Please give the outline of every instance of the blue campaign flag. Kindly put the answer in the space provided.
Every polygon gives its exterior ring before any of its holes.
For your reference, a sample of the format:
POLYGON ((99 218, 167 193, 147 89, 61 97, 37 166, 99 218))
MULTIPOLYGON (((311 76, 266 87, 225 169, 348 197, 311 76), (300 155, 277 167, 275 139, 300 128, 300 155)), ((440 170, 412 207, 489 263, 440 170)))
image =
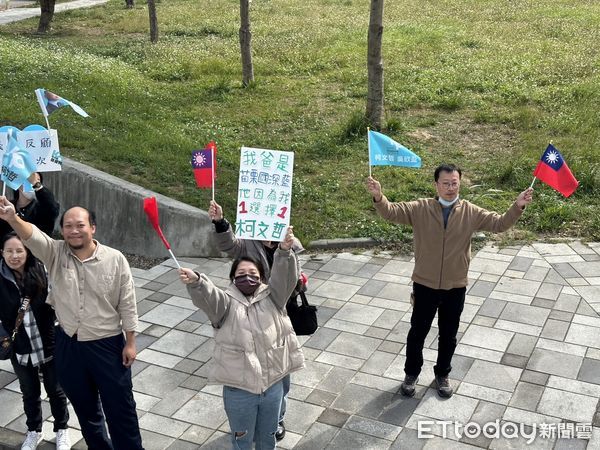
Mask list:
POLYGON ((395 166, 421 168, 421 158, 407 148, 385 135, 374 131, 368 130, 368 141, 370 165, 391 165, 395 166))
POLYGON ((15 138, 11 135, 8 140, 8 145, 3 157, 0 179, 7 185, 16 191, 27 179, 32 173, 36 171, 36 167, 29 154, 26 150, 22 148, 15 138))
POLYGON ((44 116, 46 117, 58 109, 64 106, 70 106, 75 112, 84 117, 90 117, 81 107, 74 103, 57 95, 52 92, 42 88, 37 88, 35 92, 38 102, 44 116))

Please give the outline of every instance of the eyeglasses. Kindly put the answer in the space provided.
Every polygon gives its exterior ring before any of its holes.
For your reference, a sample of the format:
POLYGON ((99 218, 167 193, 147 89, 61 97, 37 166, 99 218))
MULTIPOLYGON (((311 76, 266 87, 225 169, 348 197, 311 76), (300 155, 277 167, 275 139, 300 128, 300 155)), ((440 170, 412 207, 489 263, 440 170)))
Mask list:
POLYGON ((447 182, 438 182, 438 185, 441 185, 444 189, 448 190, 449 189, 455 189, 459 187, 460 185, 460 183, 456 182, 451 182, 453 183, 447 182))
POLYGON ((25 253, 25 250, 20 249, 14 250, 8 249, 10 250, 2 250, 2 254, 15 255, 20 255, 25 253))

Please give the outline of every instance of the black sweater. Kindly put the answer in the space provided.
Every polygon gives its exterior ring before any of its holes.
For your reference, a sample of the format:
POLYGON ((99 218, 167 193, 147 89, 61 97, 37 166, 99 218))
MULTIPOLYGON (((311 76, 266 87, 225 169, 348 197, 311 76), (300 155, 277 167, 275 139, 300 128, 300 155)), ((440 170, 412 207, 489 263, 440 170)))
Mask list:
MULTIPOLYGON (((59 213, 60 206, 56 201, 52 192, 47 187, 43 187, 35 192, 36 198, 31 201, 28 205, 23 208, 17 208, 16 204, 19 193, 17 190, 15 193, 15 197, 12 201, 19 216, 24 220, 37 226, 42 231, 51 237, 53 232, 55 223, 59 213)), ((13 230, 6 221, 0 219, 0 238, 13 230)))

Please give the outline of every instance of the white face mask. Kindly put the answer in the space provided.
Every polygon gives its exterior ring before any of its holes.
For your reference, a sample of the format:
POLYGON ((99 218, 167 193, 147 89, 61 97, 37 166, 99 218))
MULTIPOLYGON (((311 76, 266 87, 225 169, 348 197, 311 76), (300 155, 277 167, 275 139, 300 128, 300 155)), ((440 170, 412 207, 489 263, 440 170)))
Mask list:
POLYGON ((439 197, 438 200, 443 207, 449 207, 451 206, 458 201, 459 197, 457 194, 456 198, 451 201, 444 200, 443 198, 439 197))
POLYGON ((21 191, 20 194, 21 195, 28 200, 30 200, 30 201, 36 198, 35 193, 36 192, 31 192, 21 191))

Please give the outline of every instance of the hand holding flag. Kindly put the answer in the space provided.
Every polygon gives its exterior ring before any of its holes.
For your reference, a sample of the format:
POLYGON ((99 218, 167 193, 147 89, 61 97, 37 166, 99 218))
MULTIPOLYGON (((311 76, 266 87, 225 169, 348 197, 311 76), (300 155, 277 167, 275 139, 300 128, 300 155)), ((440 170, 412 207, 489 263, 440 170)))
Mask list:
POLYGON ((550 143, 540 158, 540 160, 533 173, 534 177, 539 179, 568 198, 576 189, 579 183, 575 178, 559 151, 550 143))
POLYGON ((374 201, 376 202, 380 202, 382 198, 382 191, 380 182, 373 178, 374 177, 369 176, 367 180, 367 188, 368 192, 372 195, 374 201))
POLYGON ((179 269, 182 269, 179 263, 171 250, 170 244, 167 240, 162 231, 159 223, 158 210, 157 202, 155 197, 149 197, 144 199, 143 204, 144 211, 146 214, 151 224, 160 238, 179 269))

